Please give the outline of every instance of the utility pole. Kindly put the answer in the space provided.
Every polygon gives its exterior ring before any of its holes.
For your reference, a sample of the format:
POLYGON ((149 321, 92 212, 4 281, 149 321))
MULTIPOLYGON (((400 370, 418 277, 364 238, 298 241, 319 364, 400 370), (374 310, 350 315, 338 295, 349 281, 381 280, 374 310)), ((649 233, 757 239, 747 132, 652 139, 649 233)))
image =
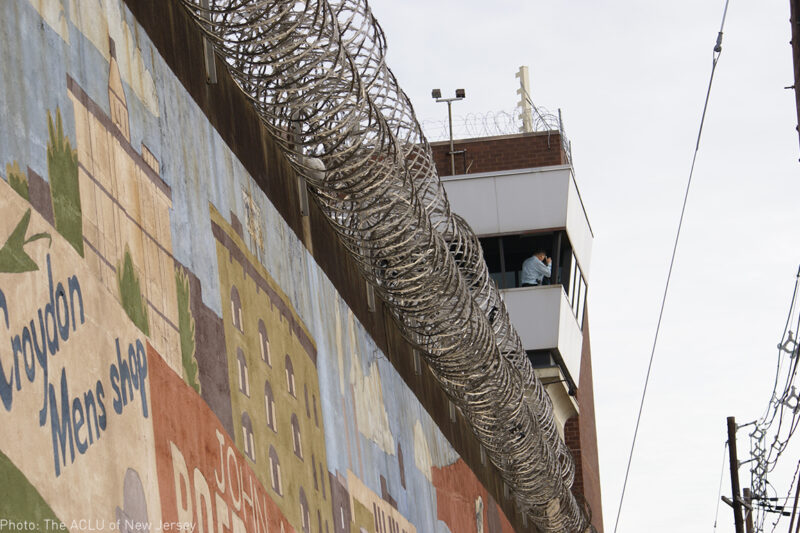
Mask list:
POLYGON ((751 492, 749 488, 743 488, 743 495, 744 501, 746 508, 745 516, 746 516, 745 524, 746 528, 746 533, 754 533, 753 513, 752 508, 752 503, 751 492))
POLYGON ((798 498, 800 495, 800 473, 798 477, 797 487, 794 500, 793 507, 790 524, 788 531, 788 533, 792 533, 792 531, 795 521, 797 510, 798 502, 798 498))
POLYGON ((745 533, 742 515, 742 503, 738 470, 739 470, 736 442, 736 426, 735 417, 728 417, 727 421, 728 443, 730 463, 731 481, 732 495, 735 527, 736 533, 745 533))

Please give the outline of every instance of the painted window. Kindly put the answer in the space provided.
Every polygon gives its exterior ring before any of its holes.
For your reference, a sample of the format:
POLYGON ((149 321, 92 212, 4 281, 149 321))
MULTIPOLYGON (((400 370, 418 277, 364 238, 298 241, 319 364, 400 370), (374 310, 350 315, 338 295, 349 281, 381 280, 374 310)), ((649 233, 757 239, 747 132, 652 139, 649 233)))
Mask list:
POLYGON ((308 392, 307 386, 308 385, 304 384, 304 390, 305 406, 306 410, 307 418, 310 418, 310 408, 308 392))
POLYGON ((238 371, 240 391, 244 394, 248 396, 250 392, 249 387, 249 376, 248 372, 247 363, 243 352, 241 348, 237 348, 237 355, 238 371))
POLYGON ((296 456, 301 459, 303 458, 301 437, 299 423, 297 416, 293 412, 291 419, 292 432, 293 444, 293 450, 296 456))
POLYGON ((402 448, 398 441, 397 454, 398 462, 400 477, 401 485, 405 490, 406 484, 404 466, 404 460, 402 448))
POLYGON ((316 396, 312 394, 312 401, 313 407, 314 419, 316 427, 319 427, 319 424, 317 412, 317 407, 316 396))
POLYGON ((243 333, 242 307, 239 293, 237 288, 234 285, 231 290, 231 305, 232 319, 234 327, 243 333))
POLYGON ((268 366, 272 366, 270 353, 269 348, 269 341, 266 330, 263 320, 259 320, 258 328, 259 332, 259 336, 261 355, 262 361, 266 362, 268 366))
POLYGON ((310 516, 308 502, 303 488, 300 486, 299 493, 299 499, 301 519, 301 524, 303 533, 310 533, 311 526, 310 523, 310 516))
POLYGON ((274 447, 270 446, 268 454, 269 456, 270 469, 272 488, 277 494, 282 495, 281 469, 277 453, 274 447))
POLYGON ((277 433, 274 396, 269 381, 265 380, 264 389, 266 419, 267 426, 273 431, 277 433))
POLYGON ((242 427, 243 439, 244 453, 255 463, 255 447, 252 423, 248 413, 244 412, 241 419, 242 427))
POLYGON ((285 370, 287 385, 287 390, 292 396, 296 397, 295 380, 292 362, 288 353, 285 358, 285 370))
POLYGON ((319 490, 318 480, 316 468, 316 462, 314 454, 312 454, 312 459, 311 466, 313 477, 313 481, 315 490, 319 490))
POLYGON ((326 478, 324 470, 321 462, 319 462, 320 481, 322 486, 323 499, 326 499, 326 478))

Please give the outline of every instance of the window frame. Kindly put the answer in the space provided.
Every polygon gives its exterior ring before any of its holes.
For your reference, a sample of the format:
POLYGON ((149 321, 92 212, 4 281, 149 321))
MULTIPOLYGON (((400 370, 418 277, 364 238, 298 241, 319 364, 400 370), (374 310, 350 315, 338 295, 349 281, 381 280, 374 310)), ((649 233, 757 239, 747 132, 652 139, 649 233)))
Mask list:
POLYGON ((276 450, 273 445, 270 445, 268 455, 270 466, 271 487, 278 495, 283 496, 282 485, 281 470, 279 458, 276 450))
POLYGON ((289 355, 290 354, 286 354, 285 359, 285 370, 287 386, 287 390, 292 397, 297 398, 296 391, 296 387, 293 364, 289 355))
POLYGON ((266 420, 266 426, 277 434, 277 426, 275 404, 274 395, 270 384, 268 380, 265 380, 264 389, 266 420))
POLYGON ((242 333, 244 333, 243 328, 243 315, 241 299, 239 292, 236 286, 232 284, 230 298, 231 304, 232 322, 233 326, 242 333))
POLYGON ((244 453, 252 462, 256 463, 255 450, 255 439, 252 425, 252 421, 246 410, 242 414, 241 421, 243 440, 243 448, 244 453))
POLYGON ((302 439, 300 427, 299 423, 299 419, 295 413, 292 413, 291 420, 293 450, 294 454, 301 460, 303 460, 303 452, 302 439))
POLYGON ((246 358, 241 347, 237 347, 237 366, 239 382, 239 390, 248 397, 250 397, 249 375, 249 371, 246 358))
POLYGON ((259 319, 258 327, 259 335, 259 341, 261 353, 261 357, 262 361, 266 363, 270 367, 272 367, 271 355, 269 347, 269 339, 263 319, 259 319))

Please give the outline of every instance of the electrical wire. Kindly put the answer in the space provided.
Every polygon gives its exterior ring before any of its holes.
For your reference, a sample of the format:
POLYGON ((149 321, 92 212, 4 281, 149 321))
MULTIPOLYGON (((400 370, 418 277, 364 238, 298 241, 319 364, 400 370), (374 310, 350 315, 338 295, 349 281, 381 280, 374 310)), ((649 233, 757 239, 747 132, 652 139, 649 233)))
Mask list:
POLYGON ((616 533, 618 528, 620 519, 634 451, 643 412, 644 403, 650 378, 667 296, 674 265, 689 194, 702 134, 703 127, 708 107, 715 72, 722 48, 723 31, 728 8, 729 0, 725 0, 722 20, 712 55, 712 66, 706 94, 695 148, 690 169, 671 257, 652 347, 647 370, 631 446, 615 523, 614 533, 616 533))
MULTIPOLYGON (((754 422, 755 427, 750 434, 750 461, 755 461, 750 470, 751 486, 754 498, 760 501, 768 501, 767 491, 771 490, 777 494, 769 480, 769 474, 775 470, 792 437, 800 424, 800 395, 798 395, 796 383, 800 358, 798 344, 790 327, 794 321, 794 331, 800 330, 800 312, 796 307, 800 277, 800 270, 798 270, 786 323, 778 347, 778 360, 772 391, 763 416, 754 422)), ((757 508, 755 516, 755 531, 763 531, 766 513, 773 512, 778 508, 767 505, 757 508)), ((772 525, 776 527, 780 520, 780 516, 772 525)), ((789 494, 784 502, 788 501, 789 494)))
MULTIPOLYGON (((772 488, 767 475, 775 470, 792 437, 800 425, 800 396, 797 391, 796 382, 800 357, 798 346, 798 339, 794 338, 791 328, 794 324, 794 331, 800 331, 800 311, 797 307, 798 293, 800 289, 800 268, 796 277, 788 314, 780 340, 777 346, 778 354, 775 376, 770 398, 763 415, 754 422, 754 428, 750 435, 750 461, 755 462, 751 468, 751 487, 754 498, 759 501, 767 501, 767 491, 772 488)), ((756 508, 755 519, 755 529, 762 532, 767 512, 774 512, 774 508, 769 506, 756 508)), ((776 528, 780 517, 773 524, 776 528)))
POLYGON ((713 531, 716 532, 717 528, 718 520, 719 508, 721 500, 723 479, 724 478, 725 464, 726 455, 727 453, 728 442, 727 439, 724 443, 723 449, 722 462, 720 476, 718 494, 716 500, 716 507, 714 523, 713 527, 713 531))
MULTIPOLYGON (((798 472, 800 472, 800 462, 799 460, 797 466, 792 478, 792 482, 787 492, 782 508, 786 508, 785 507, 789 500, 795 483, 798 477, 798 472)), ((772 528, 771 533, 774 533, 776 529, 778 524, 783 516, 782 514, 779 514, 778 517, 774 523, 772 528)))

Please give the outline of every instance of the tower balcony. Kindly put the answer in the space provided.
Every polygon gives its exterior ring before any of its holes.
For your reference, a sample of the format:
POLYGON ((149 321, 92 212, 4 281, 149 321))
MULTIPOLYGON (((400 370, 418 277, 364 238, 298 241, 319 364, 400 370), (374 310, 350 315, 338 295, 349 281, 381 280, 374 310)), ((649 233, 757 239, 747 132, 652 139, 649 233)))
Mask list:
POLYGON ((557 366, 563 373, 563 389, 573 393, 579 382, 582 345, 583 344, 582 317, 577 317, 575 310, 577 306, 573 305, 561 284, 505 289, 501 293, 512 322, 517 330, 523 345, 534 367, 539 369, 557 366))
POLYGON ((527 235, 564 230, 577 260, 585 277, 590 268, 593 234, 570 165, 551 166, 465 174, 443 177, 442 180, 453 211, 464 217, 478 236, 527 235))

